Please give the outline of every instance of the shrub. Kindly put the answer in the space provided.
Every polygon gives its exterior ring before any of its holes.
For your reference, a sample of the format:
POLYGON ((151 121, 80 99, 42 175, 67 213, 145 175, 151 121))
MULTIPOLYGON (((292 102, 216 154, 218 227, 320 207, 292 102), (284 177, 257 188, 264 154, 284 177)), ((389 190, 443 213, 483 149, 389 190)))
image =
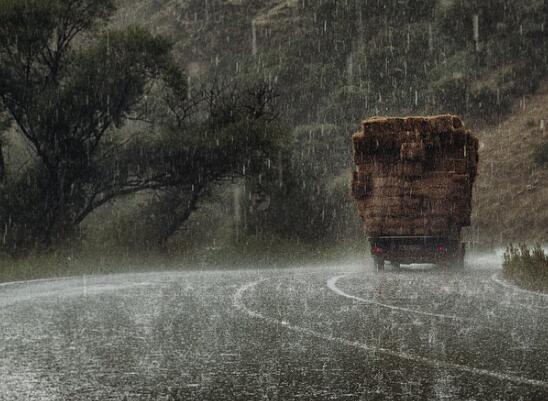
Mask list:
POLYGON ((467 79, 463 78, 443 78, 433 84, 433 94, 436 100, 437 104, 441 106, 441 109, 450 112, 457 114, 463 114, 466 112, 467 94, 469 83, 467 79))
POLYGON ((505 278, 524 288, 539 291, 548 291, 548 257, 540 245, 530 248, 524 244, 517 247, 508 246, 504 255, 503 270, 503 274, 505 278))
POLYGON ((532 154, 533 161, 538 165, 542 167, 547 166, 548 166, 548 141, 547 141, 537 146, 536 146, 532 154))

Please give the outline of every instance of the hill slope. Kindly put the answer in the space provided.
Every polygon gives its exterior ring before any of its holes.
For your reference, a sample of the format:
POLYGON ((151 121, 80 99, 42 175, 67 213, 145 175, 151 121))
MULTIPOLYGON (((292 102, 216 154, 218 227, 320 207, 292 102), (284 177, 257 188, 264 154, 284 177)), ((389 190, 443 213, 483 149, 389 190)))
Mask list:
POLYGON ((531 156, 534 146, 548 140, 548 133, 545 127, 548 122, 548 82, 545 82, 536 94, 523 99, 515 105, 512 113, 499 124, 482 130, 478 134, 480 141, 480 163, 478 180, 475 188, 474 227, 473 238, 490 238, 496 243, 504 244, 508 242, 529 240, 546 241, 548 237, 548 169, 539 167, 533 163, 531 156))

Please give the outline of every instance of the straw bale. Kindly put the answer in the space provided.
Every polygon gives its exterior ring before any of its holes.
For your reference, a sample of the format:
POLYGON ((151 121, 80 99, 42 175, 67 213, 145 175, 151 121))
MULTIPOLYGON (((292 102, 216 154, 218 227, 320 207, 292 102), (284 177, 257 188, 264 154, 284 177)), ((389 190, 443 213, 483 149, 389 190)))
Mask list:
POLYGON ((351 192, 352 196, 356 199, 361 199, 366 197, 371 194, 372 189, 371 180, 371 176, 363 172, 355 171, 354 170, 351 188, 351 192))
POLYGON ((363 163, 357 164, 356 169, 359 172, 369 174, 373 174, 377 172, 376 168, 377 168, 376 164, 373 159, 372 161, 363 163))
POLYGON ((463 175, 464 174, 468 174, 471 169, 470 162, 466 159, 461 156, 460 158, 455 157, 455 155, 436 155, 433 160, 432 167, 432 171, 443 172, 451 172, 463 175))
POLYGON ((400 163, 387 163, 377 162, 358 165, 358 171, 366 172, 377 177, 401 177, 401 178, 422 176, 424 172, 424 164, 420 162, 406 162, 400 163))
POLYGON ((354 196, 358 201, 358 210, 369 235, 441 235, 448 232, 451 226, 461 227, 470 224, 471 206, 471 189, 477 173, 479 141, 464 129, 462 122, 456 116, 445 116, 398 118, 375 118, 364 121, 363 131, 353 135, 354 161, 358 165, 353 177, 352 190, 354 196))
POLYGON ((444 149, 448 149, 461 148, 466 145, 468 141, 470 136, 469 132, 463 129, 460 129, 451 131, 438 133, 436 137, 436 143, 444 149))
POLYGON ((444 208, 418 207, 408 207, 410 208, 391 206, 385 206, 381 207, 376 205, 372 206, 362 205, 358 206, 359 213, 365 218, 373 220, 382 219, 389 217, 408 218, 452 218, 461 219, 461 216, 469 215, 471 210, 469 207, 458 208, 455 203, 448 203, 448 206, 444 208))
POLYGON ((399 196, 395 197, 386 197, 372 196, 366 200, 367 207, 373 207, 371 208, 380 207, 397 207, 405 209, 410 209, 421 208, 423 201, 422 197, 399 196))
POLYGON ((456 191, 455 186, 450 183, 442 186, 434 185, 431 183, 419 181, 414 182, 411 191, 412 195, 421 196, 426 198, 437 199, 447 199, 454 195, 456 191))
POLYGON ((357 165, 357 170, 361 172, 365 172, 372 175, 379 176, 389 176, 398 175, 395 173, 395 169, 400 168, 397 163, 393 163, 392 161, 388 162, 383 162, 379 160, 367 163, 364 163, 357 165))
POLYGON ((388 132, 414 131, 423 132, 447 132, 464 127, 463 123, 457 116, 449 115, 438 115, 440 116, 398 118, 390 117, 374 117, 362 122, 362 128, 364 133, 375 132, 375 133, 388 132))
POLYGON ((374 187, 389 186, 410 186, 411 184, 409 180, 404 177, 393 175, 391 176, 372 176, 372 180, 374 187))
POLYGON ((406 177, 418 177, 424 175, 424 168, 423 163, 419 162, 406 162, 397 164, 393 170, 393 174, 406 177))
POLYGON ((353 137, 353 145, 355 154, 360 155, 372 155, 378 153, 382 153, 387 154, 391 152, 397 152, 399 155, 399 149, 403 141, 398 134, 382 134, 378 133, 374 134, 369 133, 353 137))
POLYGON ((401 160, 406 161, 420 161, 424 160, 426 155, 425 150, 424 144, 421 142, 406 142, 401 145, 400 150, 400 156, 401 160))
POLYGON ((374 183, 375 177, 372 180, 372 186, 374 195, 382 198, 383 197, 407 196, 412 196, 412 193, 410 189, 403 186, 384 186, 376 187, 374 183))
POLYGON ((358 207, 360 213, 364 218, 372 220, 383 219, 388 217, 409 218, 415 218, 424 217, 430 215, 426 210, 419 208, 412 208, 390 207, 358 207))
POLYGON ((449 172, 453 172, 460 175, 464 175, 469 173, 473 169, 471 164, 469 160, 462 158, 451 158, 447 157, 449 158, 442 159, 437 163, 436 170, 441 171, 449 172))
POLYGON ((427 132, 399 131, 387 132, 381 131, 377 132, 357 133, 353 135, 353 146, 356 157, 365 157, 365 155, 386 154, 400 150, 401 145, 405 143, 421 143, 426 147, 434 148, 436 153, 441 151, 446 152, 453 150, 461 150, 469 143, 473 147, 473 138, 469 132, 463 129, 456 129, 448 132, 427 132))

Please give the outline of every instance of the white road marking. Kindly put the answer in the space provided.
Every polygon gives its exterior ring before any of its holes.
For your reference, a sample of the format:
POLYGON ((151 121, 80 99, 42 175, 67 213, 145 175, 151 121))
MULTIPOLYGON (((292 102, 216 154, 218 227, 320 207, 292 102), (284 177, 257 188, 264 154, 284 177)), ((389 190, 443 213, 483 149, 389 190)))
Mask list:
POLYGON ((458 316, 426 312, 418 310, 386 304, 375 301, 362 298, 352 295, 348 294, 341 290, 336 285, 339 279, 347 276, 345 275, 341 275, 330 278, 327 282, 328 288, 337 294, 344 297, 368 304, 389 309, 407 313, 426 316, 438 318, 442 319, 453 320, 463 322, 472 321, 469 319, 463 318, 458 316))
POLYGON ((7 296, 0 294, 0 306, 5 307, 21 302, 32 301, 42 298, 51 298, 87 296, 90 295, 95 296, 107 292, 122 291, 139 287, 155 285, 151 282, 142 282, 138 283, 103 284, 90 285, 84 286, 80 285, 72 287, 64 287, 56 289, 48 289, 41 291, 34 291, 29 293, 17 294, 10 294, 7 296))
POLYGON ((513 291, 525 294, 536 297, 548 299, 548 294, 532 291, 524 289, 512 284, 505 280, 500 278, 498 274, 491 275, 491 279, 498 284, 502 286, 513 290, 513 291))
POLYGON ((378 353, 439 368, 464 372, 481 376, 485 376, 522 385, 529 385, 548 389, 548 382, 520 377, 488 370, 473 367, 420 356, 407 353, 399 352, 350 340, 325 334, 309 329, 298 326, 264 315, 259 312, 249 309, 243 300, 244 293, 250 289, 255 287, 267 279, 246 283, 238 289, 233 298, 233 307, 253 318, 259 319, 276 326, 282 326, 292 331, 331 342, 373 353, 378 353))
POLYGON ((70 276, 68 277, 58 277, 46 278, 29 280, 17 281, 13 281, 0 283, 0 287, 6 287, 26 284, 41 283, 46 282, 50 282, 65 281, 72 280, 80 278, 80 276, 70 276))

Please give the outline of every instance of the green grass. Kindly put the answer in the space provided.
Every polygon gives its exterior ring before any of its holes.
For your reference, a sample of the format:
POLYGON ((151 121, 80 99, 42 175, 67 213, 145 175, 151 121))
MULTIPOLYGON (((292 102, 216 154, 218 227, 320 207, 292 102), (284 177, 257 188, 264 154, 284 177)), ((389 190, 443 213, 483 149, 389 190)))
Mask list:
POLYGON ((525 245, 521 245, 517 247, 511 245, 507 247, 504 257, 503 268, 503 274, 506 279, 525 289, 536 291, 548 292, 548 256, 539 245, 531 248, 525 245))
POLYGON ((84 275, 135 272, 142 272, 152 270, 173 270, 175 266, 174 262, 168 258, 157 255, 144 255, 131 257, 127 255, 85 255, 81 254, 68 256, 64 254, 50 254, 46 255, 35 255, 20 259, 4 258, 0 259, 0 282, 23 281, 27 280, 84 275))
POLYGON ((72 276, 117 273, 181 270, 214 269, 236 269, 247 268, 251 269, 298 266, 316 264, 334 263, 367 258, 368 253, 365 239, 357 237, 354 241, 325 244, 309 244, 297 241, 270 237, 271 238, 251 238, 232 244, 225 244, 219 247, 208 247, 200 248, 196 246, 177 251, 155 252, 123 252, 105 249, 101 252, 62 252, 43 255, 34 255, 21 259, 13 259, 6 257, 0 257, 0 282, 19 281, 26 280, 72 276))

